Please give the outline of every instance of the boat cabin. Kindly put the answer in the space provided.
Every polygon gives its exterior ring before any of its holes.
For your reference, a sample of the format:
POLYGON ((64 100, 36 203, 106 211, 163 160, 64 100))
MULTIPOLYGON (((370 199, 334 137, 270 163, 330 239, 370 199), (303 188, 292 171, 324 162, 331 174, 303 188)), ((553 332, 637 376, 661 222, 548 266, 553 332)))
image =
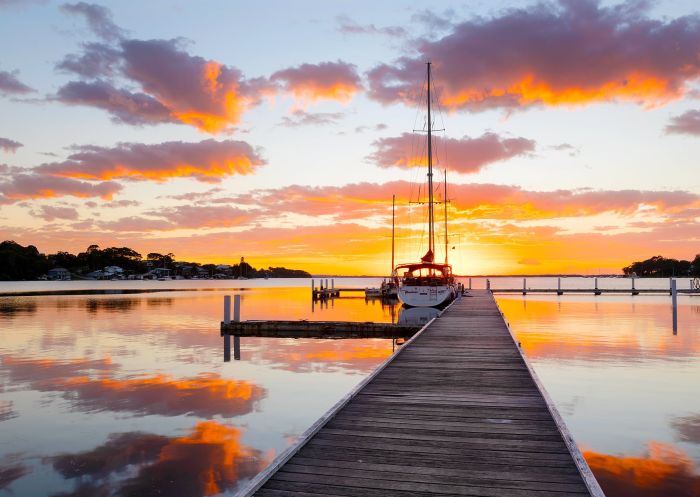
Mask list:
POLYGON ((405 264, 397 266, 394 271, 394 277, 398 280, 405 286, 430 286, 445 285, 454 281, 451 266, 447 264, 425 263, 417 263, 415 264, 405 264))

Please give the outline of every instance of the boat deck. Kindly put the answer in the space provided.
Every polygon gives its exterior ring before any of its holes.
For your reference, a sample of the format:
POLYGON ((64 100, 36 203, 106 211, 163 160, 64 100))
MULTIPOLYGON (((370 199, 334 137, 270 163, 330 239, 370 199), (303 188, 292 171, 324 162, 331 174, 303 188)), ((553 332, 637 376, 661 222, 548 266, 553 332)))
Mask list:
POLYGON ((424 328, 390 360, 326 415, 293 447, 283 454, 241 494, 265 497, 310 497, 315 496, 410 497, 454 495, 514 497, 603 495, 560 418, 519 351, 490 292, 475 289, 469 296, 457 301, 440 317, 424 328))

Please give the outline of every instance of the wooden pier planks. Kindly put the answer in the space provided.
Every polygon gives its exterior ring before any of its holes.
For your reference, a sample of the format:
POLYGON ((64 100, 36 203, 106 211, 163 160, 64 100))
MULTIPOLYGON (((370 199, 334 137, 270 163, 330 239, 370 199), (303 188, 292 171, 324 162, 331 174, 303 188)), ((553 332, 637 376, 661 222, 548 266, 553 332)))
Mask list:
POLYGON ((364 496, 397 497, 447 495, 520 497, 603 495, 590 473, 579 469, 555 419, 512 338, 490 292, 476 290, 453 306, 419 335, 318 431, 253 494, 261 497, 364 496))
POLYGON ((408 338, 421 329, 417 326, 404 326, 391 323, 359 322, 324 321, 309 321, 305 320, 287 321, 250 320, 237 322, 221 323, 221 334, 243 337, 307 338, 341 339, 356 338, 408 338))

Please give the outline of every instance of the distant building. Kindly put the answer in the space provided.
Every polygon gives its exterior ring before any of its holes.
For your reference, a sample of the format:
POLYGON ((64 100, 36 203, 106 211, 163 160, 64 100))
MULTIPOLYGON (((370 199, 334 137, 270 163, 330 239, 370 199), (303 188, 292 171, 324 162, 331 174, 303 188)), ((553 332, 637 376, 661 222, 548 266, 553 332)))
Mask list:
POLYGON ((62 281, 71 280, 71 276, 69 271, 64 268, 54 268, 47 271, 47 280, 55 280, 62 281))
POLYGON ((171 276, 171 270, 166 268, 156 268, 151 271, 151 273, 154 277, 159 278, 170 278, 171 276))
POLYGON ((123 274, 124 272, 123 268, 122 268, 118 266, 108 266, 104 268, 104 272, 108 274, 123 274))

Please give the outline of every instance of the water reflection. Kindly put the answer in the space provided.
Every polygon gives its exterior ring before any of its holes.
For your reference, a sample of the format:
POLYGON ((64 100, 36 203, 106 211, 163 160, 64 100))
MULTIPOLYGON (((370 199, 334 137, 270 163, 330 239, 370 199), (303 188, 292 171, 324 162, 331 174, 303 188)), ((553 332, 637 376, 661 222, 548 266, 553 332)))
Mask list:
MULTIPOLYGON (((220 363, 222 292, 172 292, 165 297, 150 295, 77 295, 0 298, 0 319, 6 320, 0 350, 0 487, 18 496, 68 496, 231 495, 241 482, 252 477, 268 463, 273 454, 290 444, 289 433, 301 433, 358 381, 391 353, 391 340, 245 339, 233 356, 242 359, 228 364, 220 363), (26 453, 20 461, 7 459, 8 450, 26 453), (90 445, 90 440, 105 440, 100 446, 90 445)), ((242 318, 347 320, 391 322, 397 309, 356 299, 339 301, 312 316, 309 308, 310 292, 300 289, 275 289, 275 305, 270 305, 270 291, 246 291, 243 295, 242 318)))
POLYGON ((545 297, 514 298, 498 296, 499 305, 509 322, 518 324, 517 335, 529 357, 538 358, 579 359, 593 361, 622 359, 642 361, 651 355, 661 358, 697 357, 700 353, 699 320, 691 314, 693 306, 679 306, 679 333, 674 337, 671 310, 668 299, 657 301, 654 297, 639 298, 643 303, 635 303, 631 297, 627 300, 619 301, 610 300, 605 302, 577 300, 573 297, 566 297, 563 301, 545 297))
POLYGON ((679 298, 677 335, 673 333, 670 297, 558 297, 538 296, 516 297, 498 296, 498 302, 517 338, 580 445, 587 448, 583 453, 607 496, 642 496, 655 497, 700 495, 700 400, 697 396, 697 379, 700 375, 700 319, 695 310, 694 297, 679 298))
POLYGON ((0 298, 0 319, 5 318, 13 318, 25 315, 31 315, 37 311, 37 304, 36 302, 20 298, 0 298))
POLYGON ((686 442, 697 444, 700 444, 700 414, 693 414, 688 416, 676 417, 671 422, 671 426, 676 430, 679 440, 686 442))
POLYGON ((0 422, 8 420, 13 418, 17 416, 16 412, 13 409, 13 402, 10 400, 0 400, 0 422))
MULTIPOLYGON (((219 327, 224 292, 170 292, 166 294, 17 297, 0 298, 3 338, 0 345, 0 487, 19 496, 204 495, 229 495, 290 443, 290 434, 300 434, 336 401, 393 352, 391 339, 346 340, 243 338, 238 361, 222 363, 219 327), (22 458, 7 457, 10 450, 22 458)), ((696 472, 681 456, 700 462, 698 435, 700 401, 694 393, 700 372, 700 306, 683 304, 679 309, 679 336, 670 334, 670 301, 635 297, 588 300, 575 298, 499 298, 500 304, 549 391, 560 407, 577 440, 587 445, 594 468, 612 491, 618 487, 623 495, 672 495, 674 480, 694 489, 696 472), (665 464, 661 483, 643 486, 638 479, 658 460, 665 464), (639 457, 641 445, 652 439, 671 445, 676 452, 653 449, 639 457)), ((397 303, 340 298, 311 312, 311 292, 306 288, 249 289, 242 293, 242 319, 303 319, 425 324, 434 310, 402 309, 397 303)))
POLYGON ((610 497, 694 497, 700 495, 700 475, 696 474, 694 461, 684 452, 668 443, 650 442, 646 454, 641 456, 618 456, 587 451, 583 454, 606 495, 610 497))
POLYGON ((273 369, 279 369, 296 373, 344 372, 351 373, 369 373, 392 352, 390 339, 346 339, 342 340, 310 339, 247 338, 246 338, 242 346, 244 359, 255 363, 261 363, 273 369))
POLYGON ((0 458, 0 490, 6 489, 8 487, 16 480, 30 473, 31 473, 31 468, 23 464, 15 462, 12 457, 0 458))
POLYGON ((423 308, 419 307, 409 308, 405 308, 401 307, 399 311, 398 324, 401 325, 422 327, 432 319, 437 317, 440 311, 438 309, 429 307, 423 308))
POLYGON ((75 454, 62 454, 49 459, 55 470, 65 478, 76 480, 76 486, 73 492, 60 494, 67 496, 90 495, 113 495, 140 497, 160 496, 195 497, 216 495, 226 491, 235 489, 239 481, 250 478, 255 475, 270 462, 274 454, 270 452, 265 455, 260 450, 241 444, 241 432, 237 427, 206 420, 196 424, 188 435, 181 437, 169 437, 147 433, 134 432, 111 435, 105 443, 92 450, 75 454), (127 467, 133 476, 121 479, 127 467))
POLYGON ((46 392, 61 392, 64 398, 70 401, 73 408, 87 412, 130 412, 135 414, 168 416, 191 415, 207 418, 219 415, 229 417, 250 413, 266 394, 266 390, 258 385, 247 381, 225 379, 216 374, 202 373, 195 377, 177 379, 164 375, 142 376, 135 378, 118 378, 110 373, 120 368, 108 359, 98 360, 77 359, 68 361, 60 361, 7 357, 2 358, 1 370, 15 383, 28 382, 31 389, 46 392))

